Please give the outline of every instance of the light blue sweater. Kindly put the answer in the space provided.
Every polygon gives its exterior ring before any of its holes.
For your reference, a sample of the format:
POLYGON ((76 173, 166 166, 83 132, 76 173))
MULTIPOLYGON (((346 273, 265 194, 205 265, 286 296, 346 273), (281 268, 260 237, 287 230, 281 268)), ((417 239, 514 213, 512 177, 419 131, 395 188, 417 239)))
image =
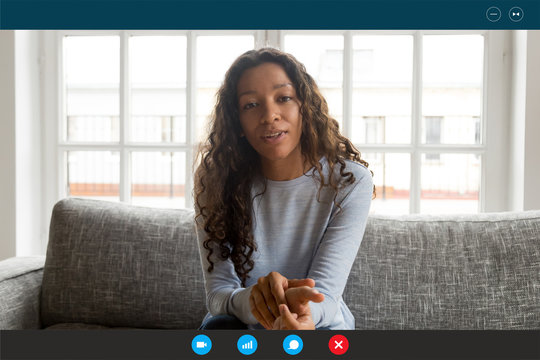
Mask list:
MULTIPOLYGON (((358 163, 346 161, 346 170, 354 174, 356 181, 340 190, 336 199, 341 208, 341 213, 333 201, 334 192, 329 186, 322 189, 319 202, 316 197, 319 189, 318 175, 314 178, 309 170, 307 174, 289 181, 275 181, 267 180, 266 193, 255 198, 253 208, 255 217, 253 233, 258 249, 253 255, 255 265, 246 282, 247 287, 243 288, 230 260, 222 261, 213 255, 214 271, 208 272, 207 252, 202 245, 207 236, 199 225, 197 233, 205 283, 207 307, 210 312, 205 319, 212 315, 225 314, 234 315, 253 329, 263 329, 250 311, 249 298, 252 286, 257 283, 258 278, 275 271, 290 279, 311 278, 315 280, 315 288, 325 295, 325 300, 320 303, 309 302, 315 327, 328 327, 333 330, 355 329, 355 320, 342 297, 349 273, 359 248, 364 232, 372 196, 373 184, 370 171, 358 163)), ((252 196, 260 193, 264 186, 262 181, 256 181, 252 188, 252 196)), ((328 179, 329 167, 325 157, 321 161, 324 176, 328 179)), ((339 176, 339 163, 332 175, 339 176)))

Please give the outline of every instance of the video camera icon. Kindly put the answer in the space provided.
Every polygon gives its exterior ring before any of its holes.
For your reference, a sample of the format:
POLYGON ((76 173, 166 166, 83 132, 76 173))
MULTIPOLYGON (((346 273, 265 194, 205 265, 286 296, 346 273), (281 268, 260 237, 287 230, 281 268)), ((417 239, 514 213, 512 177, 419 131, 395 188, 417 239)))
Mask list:
POLYGON ((196 354, 200 355, 204 355, 208 353, 211 349, 212 347, 212 343, 209 337, 205 335, 198 335, 193 338, 192 343, 192 349, 196 354))

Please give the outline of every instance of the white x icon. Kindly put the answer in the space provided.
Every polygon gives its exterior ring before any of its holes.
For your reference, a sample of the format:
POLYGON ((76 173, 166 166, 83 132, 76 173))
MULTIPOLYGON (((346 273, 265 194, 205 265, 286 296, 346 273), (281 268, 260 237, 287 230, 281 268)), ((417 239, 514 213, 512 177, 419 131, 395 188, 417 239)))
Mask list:
POLYGON ((335 344, 336 344, 335 349, 339 348, 338 347, 342 349, 344 348, 340 345, 343 343, 343 340, 338 342, 339 341, 334 340, 335 344))

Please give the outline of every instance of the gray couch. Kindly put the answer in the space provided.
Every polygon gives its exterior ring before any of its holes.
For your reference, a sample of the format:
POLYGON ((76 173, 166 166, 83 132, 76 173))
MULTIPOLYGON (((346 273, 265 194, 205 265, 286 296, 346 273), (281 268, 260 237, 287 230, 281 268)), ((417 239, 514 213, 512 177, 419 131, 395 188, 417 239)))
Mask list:
MULTIPOLYGON (((203 281, 193 224, 193 212, 189 210, 160 210, 92 200, 66 199, 56 205, 52 215, 47 257, 13 258, 0 262, 0 329, 71 328, 139 328, 196 329, 206 312, 203 281)), ((411 215, 399 217, 370 216, 362 244, 343 296, 355 316, 357 329, 540 329, 540 210, 517 213, 499 213, 459 216, 441 216, 411 215)))

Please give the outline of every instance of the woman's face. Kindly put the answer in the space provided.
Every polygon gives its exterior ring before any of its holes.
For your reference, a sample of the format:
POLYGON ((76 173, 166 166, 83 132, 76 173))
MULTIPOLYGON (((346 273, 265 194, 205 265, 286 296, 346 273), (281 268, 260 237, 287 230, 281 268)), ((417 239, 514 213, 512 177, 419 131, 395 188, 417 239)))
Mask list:
POLYGON ((284 70, 280 65, 273 63, 264 63, 245 71, 240 78, 237 87, 239 116, 244 135, 253 148, 259 153, 264 166, 267 161, 274 162, 296 164, 301 157, 300 139, 302 132, 302 120, 300 112, 300 102, 296 95, 295 88, 284 70))

